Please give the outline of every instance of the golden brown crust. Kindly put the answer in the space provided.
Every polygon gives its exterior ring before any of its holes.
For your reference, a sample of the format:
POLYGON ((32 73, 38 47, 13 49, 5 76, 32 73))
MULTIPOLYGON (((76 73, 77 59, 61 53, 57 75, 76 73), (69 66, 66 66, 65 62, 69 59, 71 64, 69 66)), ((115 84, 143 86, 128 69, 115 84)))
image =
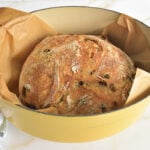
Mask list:
POLYGON ((117 108, 122 106, 125 102, 128 96, 130 89, 132 85, 132 81, 135 73, 135 69, 132 62, 129 57, 118 48, 107 42, 95 36, 81 35, 59 35, 57 36, 47 37, 39 44, 36 47, 27 59, 24 65, 20 76, 19 91, 21 101, 26 105, 38 109, 50 107, 55 108, 54 113, 63 114, 73 115, 80 114, 94 114, 109 111, 117 108))

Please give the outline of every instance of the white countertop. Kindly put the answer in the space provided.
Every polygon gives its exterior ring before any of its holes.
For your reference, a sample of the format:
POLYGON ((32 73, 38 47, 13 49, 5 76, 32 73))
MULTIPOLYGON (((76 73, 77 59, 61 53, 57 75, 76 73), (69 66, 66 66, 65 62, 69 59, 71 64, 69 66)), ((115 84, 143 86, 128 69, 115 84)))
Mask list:
MULTIPOLYGON (((106 150, 150 150, 150 142, 149 144, 150 138, 150 105, 140 118, 132 125, 128 128, 118 134, 108 138, 102 140, 98 140, 93 142, 81 143, 61 143, 48 141, 37 138, 29 135, 17 129, 11 124, 7 122, 7 134, 4 138, 0 139, 0 150, 50 150, 60 150, 58 149, 65 150, 106 150)), ((39 9, 44 8, 59 6, 84 6, 101 7, 121 12, 133 17, 141 21, 150 26, 150 0, 73 0, 17 0, 0 0, 0 7, 10 7, 30 12, 31 11, 39 9)))

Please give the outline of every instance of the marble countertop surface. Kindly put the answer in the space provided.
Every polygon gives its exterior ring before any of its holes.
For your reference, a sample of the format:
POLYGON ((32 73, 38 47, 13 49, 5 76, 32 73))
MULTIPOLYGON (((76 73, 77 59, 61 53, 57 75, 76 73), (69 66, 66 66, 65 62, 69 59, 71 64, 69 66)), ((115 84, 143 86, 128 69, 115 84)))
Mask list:
MULTIPOLYGON (((150 105, 140 118, 132 125, 128 128, 118 134, 115 135, 102 140, 98 140, 93 142, 81 143, 61 143, 43 140, 29 135, 25 133, 14 127, 11 123, 7 122, 7 133, 5 137, 0 139, 0 150, 57 150, 86 150, 131 150, 150 150, 150 105)), ((124 13, 137 19, 141 21, 150 26, 150 0, 73 0, 34 0, 0 0, 0 7, 10 7, 26 11, 28 12, 39 9, 44 8, 60 6, 83 6, 100 7, 117 11, 124 13)))

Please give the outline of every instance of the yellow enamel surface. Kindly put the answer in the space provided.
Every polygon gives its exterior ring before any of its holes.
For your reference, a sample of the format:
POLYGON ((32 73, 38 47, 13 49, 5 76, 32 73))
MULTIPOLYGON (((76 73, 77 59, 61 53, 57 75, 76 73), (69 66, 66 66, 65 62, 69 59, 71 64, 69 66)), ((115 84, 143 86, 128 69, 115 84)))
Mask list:
POLYGON ((10 104, 4 101, 1 101, 1 107, 4 114, 15 126, 32 135, 49 140, 55 141, 68 142, 81 142, 88 141, 105 138, 105 137, 110 136, 118 132, 127 127, 133 122, 135 121, 140 114, 144 111, 145 107, 147 107, 150 101, 149 97, 133 105, 120 110, 100 115, 79 117, 68 117, 47 115, 22 108, 21 107, 10 104))
MULTIPOLYGON (((69 142, 82 142, 95 140, 104 138, 115 134, 127 127, 132 123, 139 117, 150 102, 150 96, 137 103, 122 109, 108 113, 100 115, 89 116, 73 117, 58 116, 48 115, 40 113, 17 106, 13 105, 9 103, 4 100, 0 100, 0 109, 5 116, 17 127, 30 134, 41 138, 54 141, 69 142)), ((114 12, 101 9, 94 8, 76 7, 65 7, 61 8, 55 8, 46 10, 42 10, 34 13, 54 27, 55 25, 56 30, 61 33, 97 33, 101 30, 99 29, 115 20, 118 16, 118 14, 114 12)), ((140 25, 150 38, 150 32, 149 28, 140 23, 140 25)))

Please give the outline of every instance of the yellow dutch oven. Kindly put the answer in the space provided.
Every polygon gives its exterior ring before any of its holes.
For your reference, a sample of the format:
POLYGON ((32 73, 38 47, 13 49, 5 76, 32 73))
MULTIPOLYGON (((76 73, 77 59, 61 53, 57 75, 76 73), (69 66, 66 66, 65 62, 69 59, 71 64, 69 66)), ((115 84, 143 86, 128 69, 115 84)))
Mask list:
MULTIPOLYGON (((150 101, 150 96, 144 99, 124 108, 106 113, 98 115, 84 116, 63 116, 51 115, 38 112, 30 109, 15 105, 3 100, 0 100, 0 104, 2 111, 9 121, 15 125, 18 128, 34 136, 49 140, 63 142, 83 142, 95 140, 104 138, 115 134, 126 128, 136 120, 142 113, 148 105, 150 101)), ((64 33, 66 34, 73 33, 77 34, 78 33, 82 34, 87 33, 95 33, 101 28, 107 25, 116 20, 119 15, 119 13, 103 9, 98 8, 80 7, 62 7, 58 8, 51 8, 32 12, 41 18, 50 25, 54 26, 56 30, 60 33, 64 33)), ((143 31, 147 37, 150 44, 150 28, 141 23, 137 21, 143 31)))

